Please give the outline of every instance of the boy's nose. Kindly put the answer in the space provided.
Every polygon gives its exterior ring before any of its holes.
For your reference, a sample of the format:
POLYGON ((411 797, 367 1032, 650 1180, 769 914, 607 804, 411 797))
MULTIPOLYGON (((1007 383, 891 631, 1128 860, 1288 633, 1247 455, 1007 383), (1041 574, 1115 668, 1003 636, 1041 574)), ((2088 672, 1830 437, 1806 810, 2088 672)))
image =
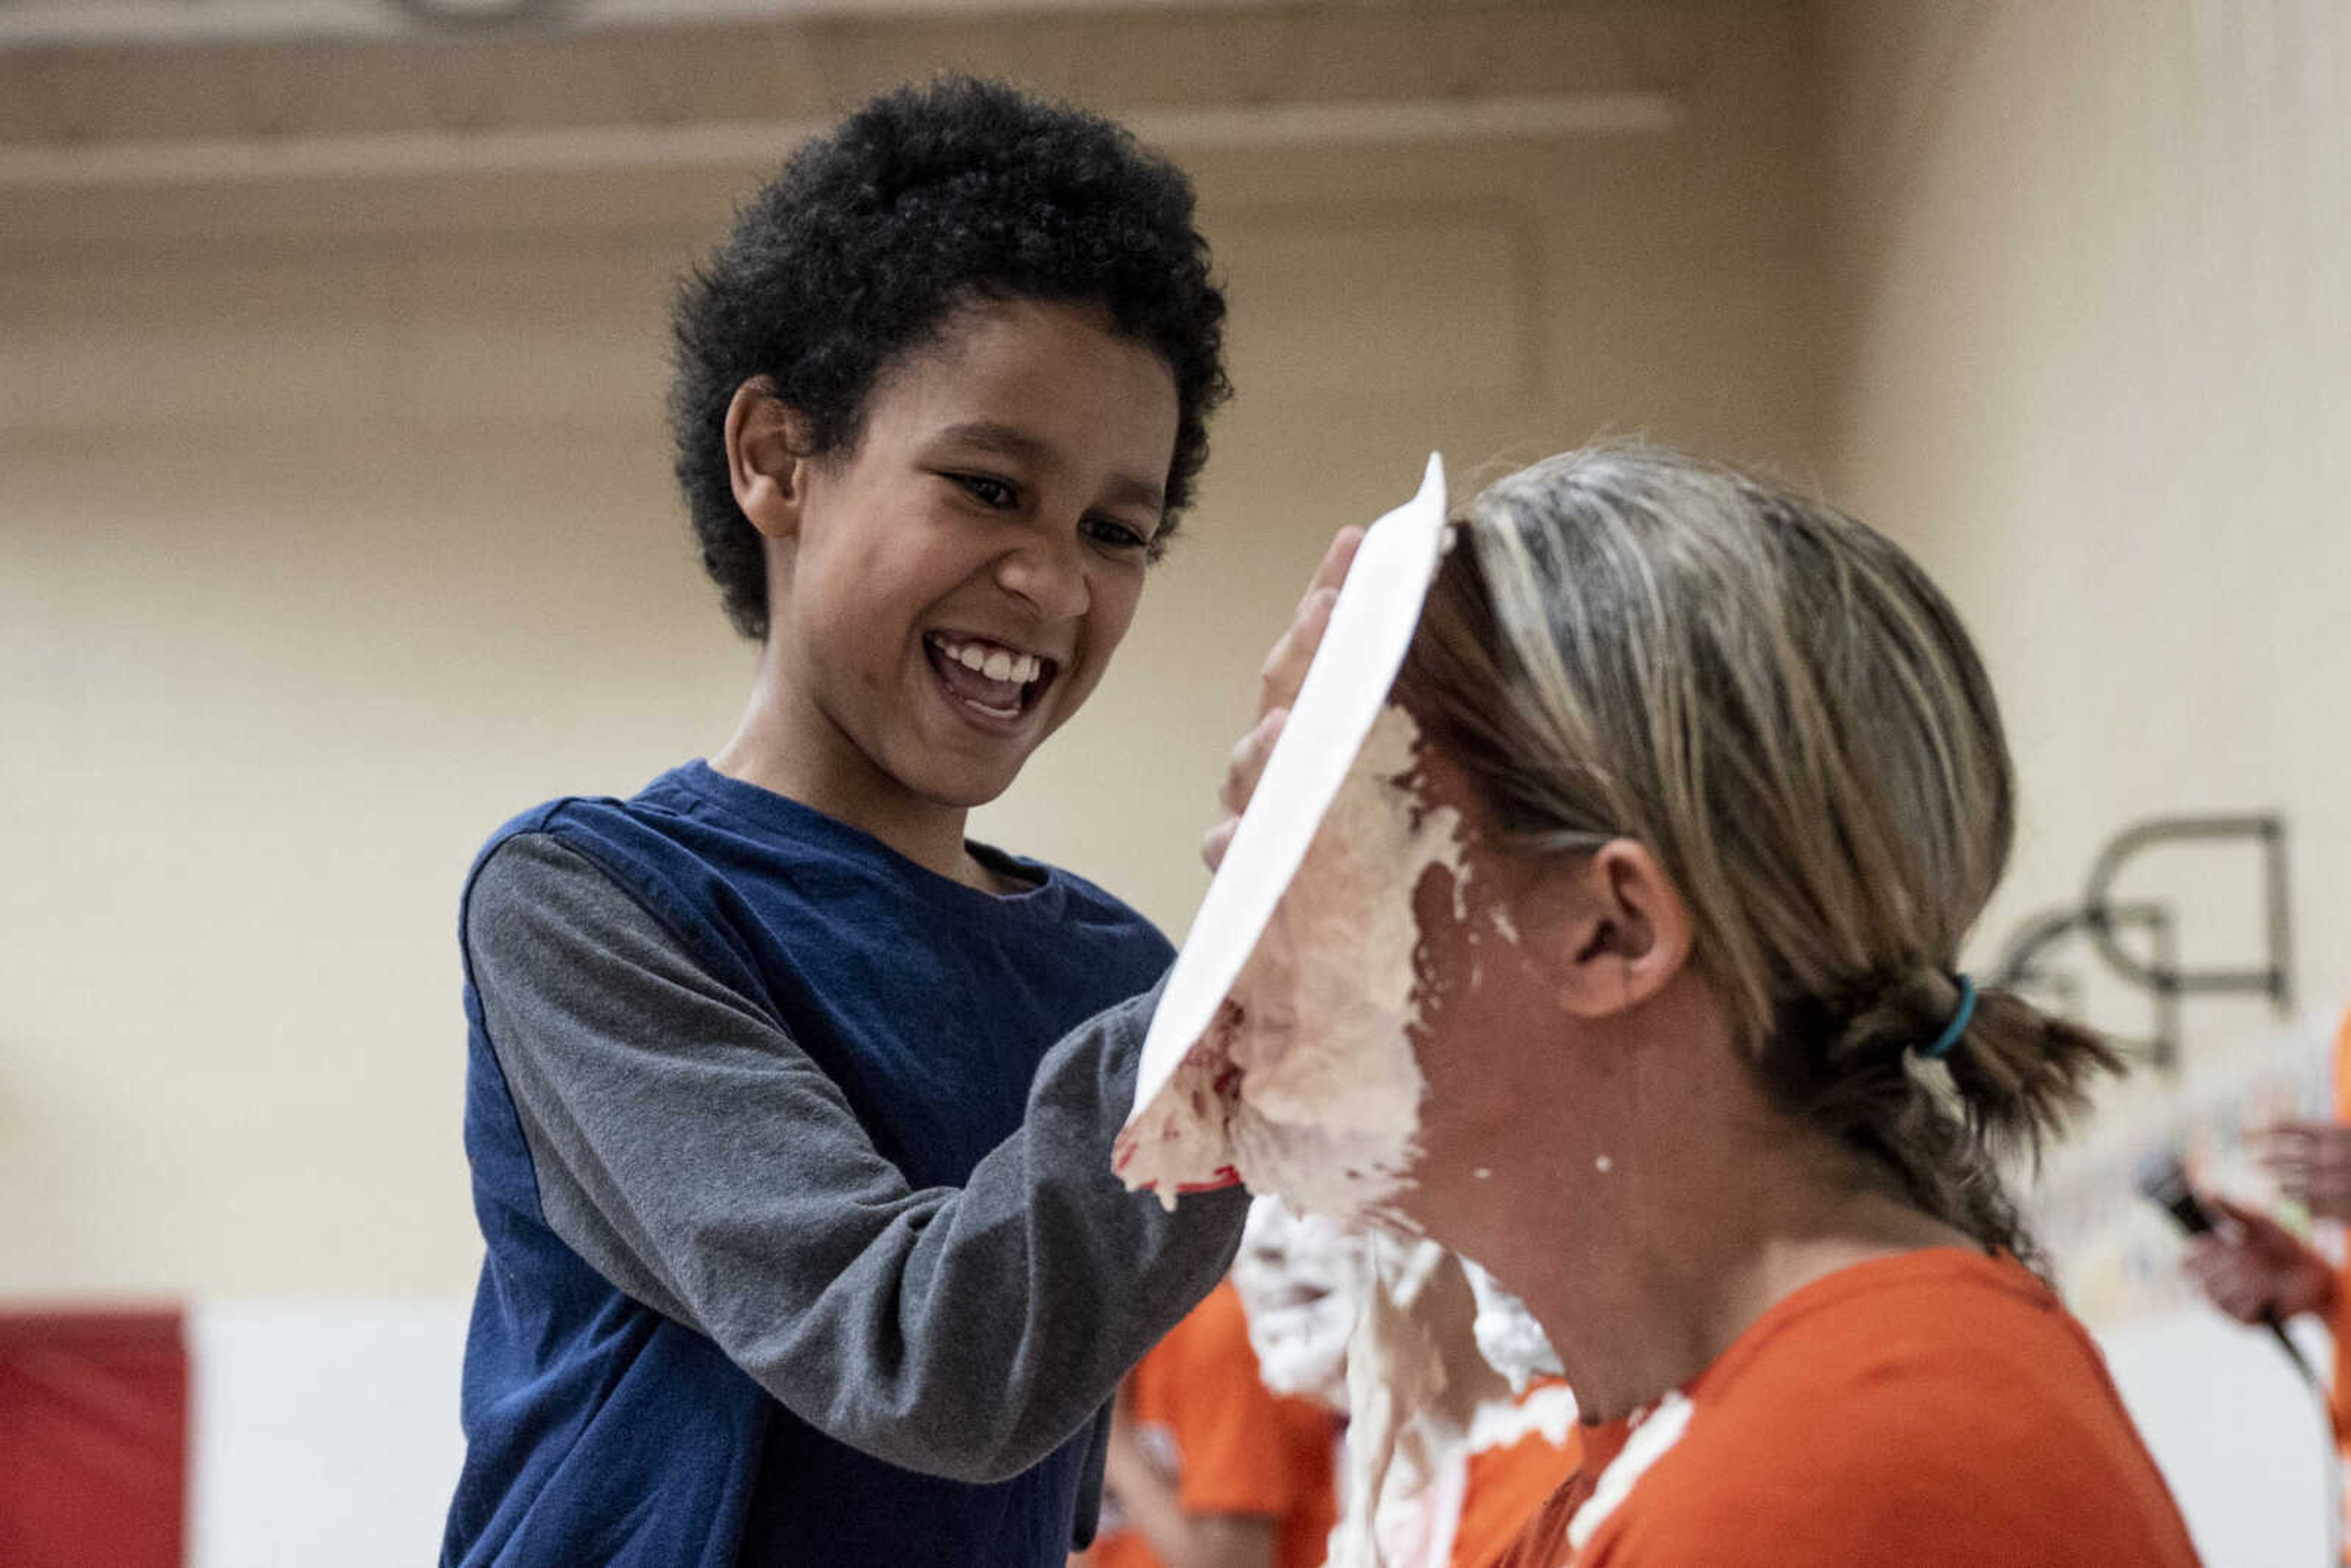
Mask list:
POLYGON ((1030 603, 1040 616, 1049 619, 1074 619, 1090 607, 1090 591, 1081 549, 1075 539, 1030 538, 1005 553, 998 561, 997 577, 1001 588, 1030 603))

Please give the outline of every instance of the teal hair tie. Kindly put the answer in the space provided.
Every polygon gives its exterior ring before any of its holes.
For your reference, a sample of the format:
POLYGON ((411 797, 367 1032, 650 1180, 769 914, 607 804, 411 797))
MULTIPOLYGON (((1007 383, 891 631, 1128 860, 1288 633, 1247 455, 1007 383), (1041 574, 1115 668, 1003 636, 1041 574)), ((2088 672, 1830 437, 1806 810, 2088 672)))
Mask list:
POLYGON ((1957 977, 1959 998, 1952 1018, 1934 1042, 1925 1048, 1921 1054, 1927 1060, 1939 1060, 1947 1056, 1963 1037, 1972 1019, 1977 1007, 1978 991, 1971 978, 1963 974, 1957 977))

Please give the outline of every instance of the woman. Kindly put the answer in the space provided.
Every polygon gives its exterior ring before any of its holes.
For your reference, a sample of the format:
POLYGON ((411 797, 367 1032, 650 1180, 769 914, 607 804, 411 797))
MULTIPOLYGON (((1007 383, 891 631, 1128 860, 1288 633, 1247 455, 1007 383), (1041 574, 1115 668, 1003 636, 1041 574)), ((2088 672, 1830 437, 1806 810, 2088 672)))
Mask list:
MULTIPOLYGON (((1508 1562, 1608 1568, 1690 1563, 2193 1563, 2185 1527, 2086 1336, 2043 1281, 1998 1170, 2002 1155, 2033 1148, 2115 1057, 2096 1038, 1957 972, 1958 949, 2000 877, 2014 830, 2012 777, 1990 685, 1950 605, 1896 547, 1849 518, 1730 471, 1651 449, 1569 453, 1502 480, 1475 503, 1439 572, 1395 697, 1422 728, 1416 781, 1425 808, 1461 813, 1463 874, 1432 870, 1418 885, 1419 1061, 1427 1084, 1405 1217, 1489 1270, 1540 1318, 1582 1406, 1593 1461, 1529 1523, 1508 1562)), ((1243 796, 1272 724, 1238 758, 1230 792, 1243 796)))

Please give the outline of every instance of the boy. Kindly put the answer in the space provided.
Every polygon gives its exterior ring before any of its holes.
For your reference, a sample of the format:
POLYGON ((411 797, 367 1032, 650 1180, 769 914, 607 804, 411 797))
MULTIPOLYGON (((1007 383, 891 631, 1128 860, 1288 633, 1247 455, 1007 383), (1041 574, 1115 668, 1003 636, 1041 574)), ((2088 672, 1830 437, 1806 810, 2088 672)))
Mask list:
POLYGON ((678 466, 704 558, 736 626, 762 645, 752 697, 732 740, 628 800, 559 800, 501 828, 475 866, 462 915, 470 1033, 466 1139, 487 1253, 468 1342, 463 1401, 469 1451, 447 1525, 444 1563, 515 1564, 1052 1563, 1092 1533, 1104 1406, 1123 1372, 1216 1282, 1236 1246, 1244 1200, 1228 1194, 1167 1214, 1119 1188, 1108 1163, 1167 945, 1140 916, 1076 876, 964 841, 966 811, 1006 789, 1030 751, 1084 702, 1117 645, 1206 454, 1205 415, 1223 397, 1222 314, 1184 177, 1102 120, 959 78, 883 95, 793 158, 680 297, 673 409, 678 466))

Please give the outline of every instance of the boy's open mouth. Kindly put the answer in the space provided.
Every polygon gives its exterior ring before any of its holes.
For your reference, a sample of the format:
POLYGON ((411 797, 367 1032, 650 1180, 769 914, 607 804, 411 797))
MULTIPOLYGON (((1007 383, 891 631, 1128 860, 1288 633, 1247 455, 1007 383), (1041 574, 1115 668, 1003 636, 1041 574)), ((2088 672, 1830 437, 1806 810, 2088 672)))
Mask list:
POLYGON ((981 638, 956 632, 930 632, 923 636, 926 655, 951 698, 981 717, 1001 723, 1017 719, 1030 710, 1059 673, 1056 660, 981 638))

